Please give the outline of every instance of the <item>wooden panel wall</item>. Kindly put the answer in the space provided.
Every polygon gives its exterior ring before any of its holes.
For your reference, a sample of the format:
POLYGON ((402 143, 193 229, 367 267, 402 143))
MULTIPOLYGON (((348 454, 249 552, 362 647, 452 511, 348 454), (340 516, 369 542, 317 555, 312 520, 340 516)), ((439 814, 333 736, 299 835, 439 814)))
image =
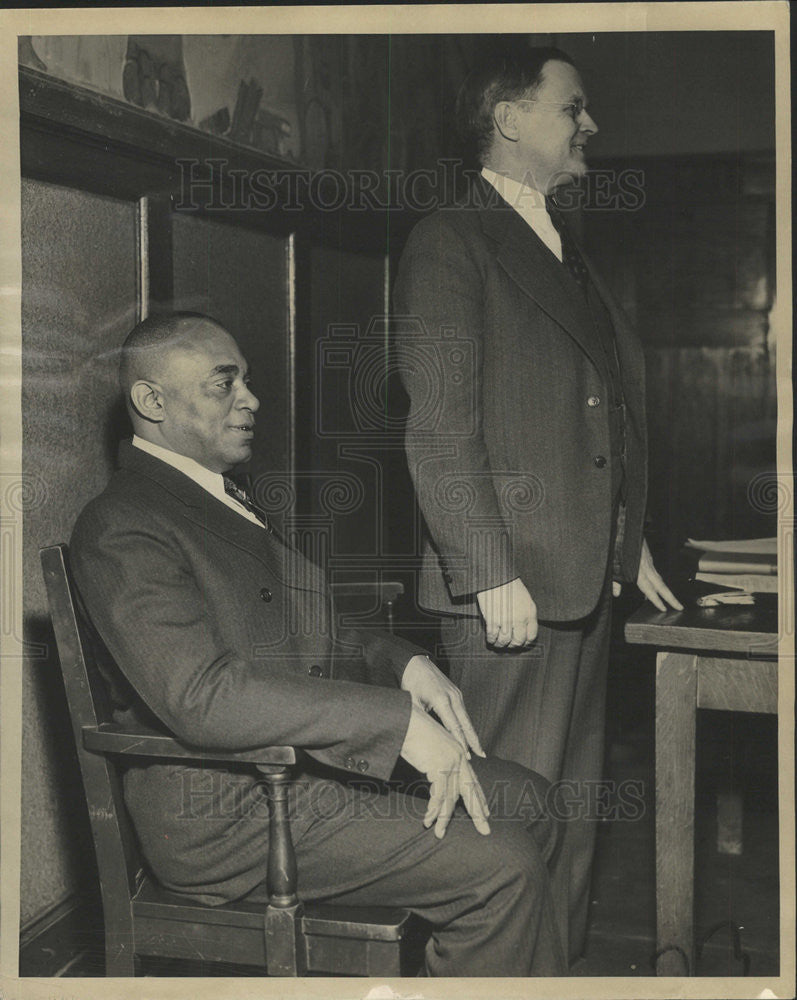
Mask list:
POLYGON ((762 346, 654 348, 647 351, 649 413, 648 423, 651 442, 650 512, 658 534, 665 532, 671 550, 678 547, 685 537, 706 538, 742 538, 776 534, 775 510, 762 501, 762 481, 776 469, 775 440, 776 406, 774 359, 762 346))
POLYGON ((301 442, 299 468, 304 508, 325 521, 328 517, 333 535, 329 555, 350 557, 366 565, 381 557, 384 545, 382 512, 386 487, 386 473, 380 407, 385 354, 384 299, 384 256, 378 253, 356 254, 336 246, 310 245, 306 258, 310 310, 300 328, 300 407, 298 421, 301 442), (334 495, 326 492, 327 484, 338 482, 334 495))
POLYGON ((119 437, 127 422, 117 403, 116 350, 136 319, 136 204, 34 181, 22 182, 23 472, 34 499, 24 511, 24 583, 23 606, 25 637, 32 646, 23 675, 23 738, 21 916, 22 924, 85 883, 93 855, 65 705, 59 666, 52 641, 38 551, 41 546, 67 541, 80 508, 106 483, 119 437))
MULTIPOLYGON (((119 114, 96 99, 62 87, 23 100, 23 429, 24 486, 35 494, 25 507, 21 556, 24 560, 24 635, 31 653, 24 665, 21 931, 26 942, 61 913, 67 924, 80 897, 96 892, 93 852, 38 561, 39 547, 68 539, 79 510, 104 486, 112 467, 118 440, 131 432, 116 386, 117 349, 137 318, 141 284, 140 251, 149 256, 153 306, 187 308, 213 313, 235 333, 258 374, 261 403, 258 467, 288 469, 292 453, 289 315, 290 295, 286 226, 278 225, 276 212, 253 223, 240 211, 227 219, 173 216, 169 206, 177 176, 173 157, 190 148, 191 134, 169 132, 165 145, 136 157, 130 150, 145 149, 157 127, 119 114), (148 198, 149 239, 139 246, 139 198, 148 198), (118 129, 141 127, 132 142, 118 136, 118 129), (106 111, 109 130, 98 144, 91 129, 102 128, 106 111)), ((24 964, 31 974, 52 974, 60 960, 35 947, 24 964)))
MULTIPOLYGON (((643 196, 631 211, 600 211, 588 205, 581 214, 585 243, 634 320, 646 350, 647 364, 651 535, 670 562, 685 538, 736 538, 776 534, 775 509, 762 501, 764 481, 775 471, 776 399, 774 341, 769 328, 769 315, 774 299, 774 157, 758 154, 741 156, 663 157, 635 162, 643 196)), ((599 165, 618 176, 627 165, 615 161, 599 165)))
POLYGON ((258 427, 250 471, 253 478, 270 470, 288 470, 291 464, 292 442, 291 339, 289 327, 288 239, 203 218, 175 214, 173 218, 173 309, 202 312, 213 316, 232 333, 253 369, 253 388, 261 403, 256 419, 258 427))
MULTIPOLYGON (((316 560, 326 564, 333 582, 397 579, 405 587, 398 622, 404 636, 432 649, 437 622, 414 607, 419 553, 415 496, 405 457, 403 419, 408 403, 396 369, 394 350, 384 323, 386 284, 390 284, 386 256, 375 249, 351 251, 348 243, 321 226, 309 235, 297 275, 305 306, 297 325, 297 460, 298 526, 304 525, 303 538, 296 538, 316 560)), ((368 614, 365 605, 357 613, 368 614)))

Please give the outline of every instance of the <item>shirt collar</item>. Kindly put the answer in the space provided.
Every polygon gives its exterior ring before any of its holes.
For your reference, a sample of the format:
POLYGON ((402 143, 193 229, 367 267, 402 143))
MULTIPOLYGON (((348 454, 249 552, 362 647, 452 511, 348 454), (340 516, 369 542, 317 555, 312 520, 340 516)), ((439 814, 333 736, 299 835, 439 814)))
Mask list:
POLYGON ((485 180, 494 187, 497 192, 521 217, 532 229, 558 260, 562 260, 561 238, 554 226, 546 206, 544 195, 536 189, 483 166, 481 173, 485 180))
POLYGON ((512 207, 524 214, 531 212, 540 212, 548 216, 544 195, 533 187, 517 181, 510 177, 496 172, 484 166, 481 172, 486 181, 492 185, 503 199, 509 203, 512 207))
POLYGON ((183 455, 134 435, 132 439, 132 445, 170 465, 187 476, 207 491, 218 497, 226 497, 222 474, 211 471, 190 457, 183 455))

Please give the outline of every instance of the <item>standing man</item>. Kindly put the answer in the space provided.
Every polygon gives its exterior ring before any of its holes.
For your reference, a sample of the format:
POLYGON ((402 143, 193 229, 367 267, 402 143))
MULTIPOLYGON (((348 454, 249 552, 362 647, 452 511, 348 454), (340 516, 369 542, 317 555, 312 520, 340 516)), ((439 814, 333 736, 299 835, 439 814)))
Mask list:
POLYGON ((598 127, 588 113, 583 83, 569 56, 555 48, 539 48, 518 57, 496 55, 467 77, 458 100, 458 119, 465 136, 475 142, 482 169, 465 202, 426 217, 412 232, 401 261, 395 292, 396 314, 414 320, 397 324, 399 365, 410 399, 406 439, 409 466, 427 529, 419 603, 445 614, 441 630, 452 674, 486 750, 533 768, 561 787, 560 803, 568 818, 555 890, 566 953, 572 963, 583 951, 595 828, 589 816, 589 786, 601 778, 611 596, 621 580, 634 581, 657 607, 681 607, 656 571, 642 533, 646 499, 646 448, 643 353, 637 338, 589 259, 577 248, 551 198, 557 188, 586 174, 585 146, 598 127))

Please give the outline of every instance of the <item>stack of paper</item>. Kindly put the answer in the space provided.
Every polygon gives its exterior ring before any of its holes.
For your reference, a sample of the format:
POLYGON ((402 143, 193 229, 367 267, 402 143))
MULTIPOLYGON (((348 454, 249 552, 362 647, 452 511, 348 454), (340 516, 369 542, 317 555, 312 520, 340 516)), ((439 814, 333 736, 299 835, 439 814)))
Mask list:
POLYGON ((726 541, 700 541, 687 539, 687 547, 701 551, 695 579, 700 581, 751 593, 777 593, 777 538, 754 539, 726 541))

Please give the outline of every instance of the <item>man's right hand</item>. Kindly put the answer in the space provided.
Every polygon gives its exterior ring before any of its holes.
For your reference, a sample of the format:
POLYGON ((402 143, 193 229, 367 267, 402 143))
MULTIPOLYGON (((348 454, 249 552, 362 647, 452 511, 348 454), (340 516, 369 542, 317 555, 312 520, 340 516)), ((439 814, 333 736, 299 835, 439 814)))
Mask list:
POLYGON ((487 644, 500 649, 512 649, 526 647, 536 639, 538 626, 536 605, 525 585, 519 577, 505 584, 476 594, 480 610, 485 624, 486 638, 487 644))
POLYGON ((401 750, 401 756, 413 767, 426 776, 430 784, 430 800, 423 822, 427 829, 434 824, 435 837, 443 838, 460 796, 478 832, 484 835, 491 833, 487 819, 489 811, 484 793, 468 761, 465 750, 450 733, 420 708, 413 704, 409 723, 401 750))

